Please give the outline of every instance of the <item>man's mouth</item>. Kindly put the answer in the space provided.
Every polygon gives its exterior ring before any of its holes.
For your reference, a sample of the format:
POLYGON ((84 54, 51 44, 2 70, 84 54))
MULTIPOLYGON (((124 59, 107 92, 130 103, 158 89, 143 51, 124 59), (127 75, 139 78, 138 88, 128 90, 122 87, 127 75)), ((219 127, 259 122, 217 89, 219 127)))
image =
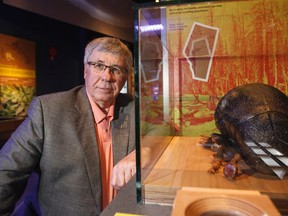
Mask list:
POLYGON ((102 87, 98 88, 101 92, 106 93, 108 93, 112 91, 114 89, 108 88, 100 88, 102 87))

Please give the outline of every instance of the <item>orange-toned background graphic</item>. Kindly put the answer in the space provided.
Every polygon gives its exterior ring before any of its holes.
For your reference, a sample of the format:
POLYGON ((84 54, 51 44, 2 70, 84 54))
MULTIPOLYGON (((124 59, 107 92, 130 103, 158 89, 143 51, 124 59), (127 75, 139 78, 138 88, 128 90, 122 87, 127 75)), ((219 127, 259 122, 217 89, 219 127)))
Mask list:
MULTIPOLYGON (((159 40, 155 44, 162 44, 162 48, 156 50, 166 50, 168 54, 169 73, 169 103, 170 109, 169 118, 177 134, 182 135, 198 136, 204 134, 209 134, 216 131, 214 120, 214 111, 219 100, 227 92, 238 85, 257 82, 264 83, 274 86, 287 94, 288 90, 288 1, 284 0, 255 0, 241 1, 203 2, 166 6, 165 33, 152 33, 148 36, 140 33, 139 37, 141 42, 140 53, 146 42, 159 40), (215 51, 212 57, 208 80, 204 81, 193 79, 191 70, 183 52, 192 27, 195 22, 219 29, 217 40, 215 44, 215 51)), ((163 100, 164 88, 163 74, 166 68, 162 67, 162 71, 158 75, 159 79, 152 82, 145 82, 142 74, 140 78, 141 110, 141 118, 144 131, 148 124, 154 127, 158 125, 163 127, 163 121, 165 117, 163 100), (157 96, 153 89, 157 89, 157 96)), ((149 56, 142 56, 141 65, 149 61, 151 66, 154 60, 149 56)), ((149 11, 152 17, 154 10, 142 12, 144 17, 149 11)), ((158 64, 159 58, 163 58, 161 53, 154 62, 158 64)), ((147 24, 149 18, 142 23, 147 24)), ((146 73, 153 73, 153 71, 146 71, 146 73)))

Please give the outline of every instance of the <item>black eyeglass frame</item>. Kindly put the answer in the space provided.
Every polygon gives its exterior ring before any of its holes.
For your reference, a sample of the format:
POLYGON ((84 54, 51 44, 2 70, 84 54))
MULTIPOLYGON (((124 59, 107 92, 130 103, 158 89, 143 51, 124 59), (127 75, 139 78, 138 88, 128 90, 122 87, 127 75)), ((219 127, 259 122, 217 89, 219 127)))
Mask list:
POLYGON ((95 62, 89 61, 86 63, 90 66, 92 66, 100 72, 104 72, 108 67, 109 69, 109 70, 114 76, 115 74, 118 75, 123 76, 127 74, 128 74, 128 70, 120 66, 116 65, 111 65, 109 66, 101 62, 95 62), (116 72, 114 71, 120 71, 118 72, 114 73, 116 72))

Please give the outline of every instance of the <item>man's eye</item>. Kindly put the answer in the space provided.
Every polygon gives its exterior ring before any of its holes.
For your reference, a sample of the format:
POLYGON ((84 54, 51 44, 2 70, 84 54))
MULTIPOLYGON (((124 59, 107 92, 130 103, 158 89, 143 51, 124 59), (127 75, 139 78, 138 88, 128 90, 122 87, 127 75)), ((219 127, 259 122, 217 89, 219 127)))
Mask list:
POLYGON ((102 64, 98 63, 99 64, 95 64, 95 68, 99 69, 100 70, 104 70, 105 66, 106 65, 102 64))
POLYGON ((119 68, 115 67, 114 67, 111 69, 112 73, 117 74, 121 74, 121 70, 119 68))

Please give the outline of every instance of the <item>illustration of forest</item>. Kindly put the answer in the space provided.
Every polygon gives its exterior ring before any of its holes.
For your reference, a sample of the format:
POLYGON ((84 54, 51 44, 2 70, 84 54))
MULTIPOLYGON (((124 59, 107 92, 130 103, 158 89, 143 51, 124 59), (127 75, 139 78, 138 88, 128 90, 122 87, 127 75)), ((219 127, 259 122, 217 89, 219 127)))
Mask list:
MULTIPOLYGON (((208 135, 213 132, 217 131, 214 121, 214 112, 219 101, 228 91, 235 87, 243 84, 259 82, 274 86, 288 95, 288 63, 287 59, 288 41, 288 1, 282 0, 252 0, 250 1, 216 2, 208 4, 204 2, 198 3, 170 6, 166 10, 166 42, 163 44, 163 35, 156 34, 146 38, 157 38, 162 47, 156 50, 166 50, 169 54, 168 63, 169 73, 169 121, 165 121, 167 113, 163 113, 164 108, 163 87, 163 74, 167 73, 162 65, 162 71, 158 71, 159 79, 152 82, 147 82, 143 78, 143 70, 140 77, 141 113, 141 126, 145 133, 156 128, 160 128, 168 134, 192 136, 208 135), (207 82, 193 79, 187 58, 182 54, 187 40, 205 37, 204 33, 198 32, 198 36, 190 37, 192 22, 196 22, 219 29, 219 34, 217 38, 207 37, 208 49, 212 50, 210 41, 214 40, 215 52, 205 56, 190 56, 192 58, 211 63, 207 82)), ((143 64, 154 61, 152 57, 148 60, 143 58, 143 64)))

